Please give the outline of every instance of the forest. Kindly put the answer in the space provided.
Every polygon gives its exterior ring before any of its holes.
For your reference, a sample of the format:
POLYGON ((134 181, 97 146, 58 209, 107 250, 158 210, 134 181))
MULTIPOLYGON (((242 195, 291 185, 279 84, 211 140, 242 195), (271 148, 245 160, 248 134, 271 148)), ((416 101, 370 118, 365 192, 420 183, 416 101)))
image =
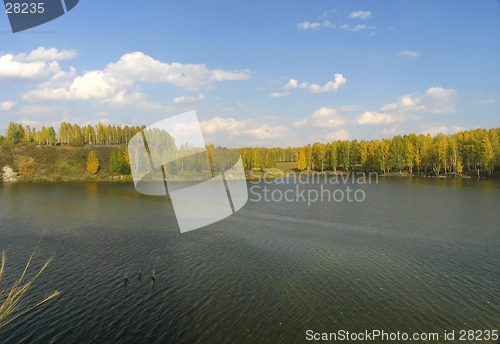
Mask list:
MULTIPOLYGON (((500 128, 492 129, 476 129, 448 135, 440 134, 433 136, 412 134, 379 140, 350 140, 339 140, 324 144, 319 142, 302 147, 274 148, 253 147, 239 148, 245 170, 275 167, 277 162, 294 162, 297 171, 349 171, 356 170, 398 173, 402 172, 439 175, 443 173, 461 174, 465 172, 490 175, 500 166, 500 128)), ((145 126, 124 126, 104 124, 81 126, 62 122, 57 134, 53 127, 37 129, 11 122, 4 136, 0 136, 0 142, 7 144, 15 144, 21 142, 32 142, 41 145, 68 145, 72 146, 95 145, 127 145, 133 136, 145 128, 145 126)), ((177 148, 171 138, 165 140, 177 150, 180 157, 178 165, 170 167, 175 170, 201 169, 200 164, 206 165, 208 160, 203 161, 188 157, 190 152, 198 152, 198 148, 182 145, 177 148)), ((213 154, 218 151, 225 156, 226 149, 209 145, 207 150, 213 154)))

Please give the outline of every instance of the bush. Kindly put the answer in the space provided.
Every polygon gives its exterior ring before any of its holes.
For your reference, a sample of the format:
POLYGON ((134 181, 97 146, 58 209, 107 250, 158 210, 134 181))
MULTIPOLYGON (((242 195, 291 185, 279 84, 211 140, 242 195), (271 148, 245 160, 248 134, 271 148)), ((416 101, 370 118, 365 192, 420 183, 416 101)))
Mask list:
POLYGON ((31 161, 32 160, 26 159, 24 159, 19 165, 18 167, 18 171, 23 174, 30 175, 34 173, 35 171, 35 167, 31 161))
POLYGON ((124 153, 119 149, 113 149, 110 155, 110 168, 111 172, 124 174, 127 175, 131 173, 131 169, 130 165, 127 160, 127 156, 124 154, 128 154, 129 153, 124 153))

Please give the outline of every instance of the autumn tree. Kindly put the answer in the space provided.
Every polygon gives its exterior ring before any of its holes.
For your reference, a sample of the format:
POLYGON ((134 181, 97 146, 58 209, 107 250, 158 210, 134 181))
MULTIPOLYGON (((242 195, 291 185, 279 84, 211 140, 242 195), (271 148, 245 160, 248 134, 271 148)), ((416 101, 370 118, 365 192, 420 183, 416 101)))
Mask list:
POLYGON ((297 170, 301 170, 301 171, 307 168, 306 155, 306 153, 305 148, 301 148, 303 149, 298 150, 296 160, 296 166, 297 170))
POLYGON ((99 161, 96 156, 94 152, 95 151, 91 151, 88 157, 86 165, 87 167, 88 172, 93 175, 94 174, 96 174, 99 168, 99 161))

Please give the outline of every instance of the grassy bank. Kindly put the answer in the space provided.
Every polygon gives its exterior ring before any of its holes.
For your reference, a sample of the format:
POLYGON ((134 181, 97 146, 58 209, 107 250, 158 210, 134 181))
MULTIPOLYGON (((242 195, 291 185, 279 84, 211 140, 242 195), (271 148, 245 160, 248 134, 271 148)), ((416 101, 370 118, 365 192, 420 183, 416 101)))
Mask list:
MULTIPOLYGON (((78 147, 63 145, 54 146, 48 145, 39 145, 35 143, 20 143, 14 145, 6 144, 0 145, 0 172, 5 178, 4 168, 12 169, 13 180, 3 180, 6 181, 29 182, 59 182, 82 181, 132 181, 132 176, 111 172, 109 164, 111 151, 118 148, 125 152, 126 145, 87 145, 78 147), (97 173, 93 175, 89 173, 86 167, 86 163, 91 150, 95 153, 100 165, 97 173), (28 173, 23 173, 22 164, 29 160, 34 169, 28 173)), ((246 178, 251 179, 259 179, 283 176, 283 170, 275 168, 268 168, 259 170, 246 171, 246 178)))
POLYGON ((22 143, 14 145, 5 144, 0 146, 0 170, 6 166, 10 167, 17 175, 17 181, 26 182, 53 182, 76 181, 100 181, 121 180, 122 176, 118 173, 112 173, 109 168, 109 159, 111 151, 116 148, 125 149, 125 145, 107 146, 102 145, 98 146, 87 145, 82 147, 62 146, 54 146, 40 145, 33 143, 22 143), (90 151, 94 151, 99 161, 100 166, 98 171, 95 175, 91 175, 86 168, 86 163, 90 151), (20 166, 25 160, 29 160, 34 168, 32 173, 22 173, 20 166))

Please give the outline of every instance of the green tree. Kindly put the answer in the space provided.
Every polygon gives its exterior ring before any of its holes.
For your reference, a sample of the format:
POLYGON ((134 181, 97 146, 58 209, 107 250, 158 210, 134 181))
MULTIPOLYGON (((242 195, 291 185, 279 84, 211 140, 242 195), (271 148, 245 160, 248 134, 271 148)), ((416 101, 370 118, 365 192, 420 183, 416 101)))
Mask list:
POLYGON ((110 154, 110 171, 116 173, 120 173, 122 168, 122 163, 124 159, 122 151, 119 149, 113 149, 110 154))

